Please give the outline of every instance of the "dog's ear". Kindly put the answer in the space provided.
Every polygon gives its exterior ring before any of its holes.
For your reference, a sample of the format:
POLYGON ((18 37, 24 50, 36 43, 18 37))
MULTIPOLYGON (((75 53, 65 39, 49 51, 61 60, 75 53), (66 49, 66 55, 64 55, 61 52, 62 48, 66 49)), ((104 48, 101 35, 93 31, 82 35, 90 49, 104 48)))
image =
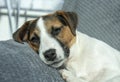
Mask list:
POLYGON ((67 12, 61 11, 57 11, 56 13, 58 18, 64 25, 68 25, 69 26, 71 31, 73 34, 74 35, 76 35, 76 31, 78 20, 77 14, 74 12, 67 12))
POLYGON ((28 34, 30 23, 32 21, 28 21, 24 23, 17 31, 13 33, 13 39, 16 41, 21 43, 25 41, 26 39, 27 41, 28 35, 28 34))

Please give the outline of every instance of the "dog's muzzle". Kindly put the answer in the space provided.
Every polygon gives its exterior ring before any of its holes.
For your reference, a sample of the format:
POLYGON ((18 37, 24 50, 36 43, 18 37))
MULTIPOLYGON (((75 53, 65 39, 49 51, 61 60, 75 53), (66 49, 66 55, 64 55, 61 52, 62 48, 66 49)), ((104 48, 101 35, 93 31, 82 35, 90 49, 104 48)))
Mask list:
MULTIPOLYGON (((43 54, 46 60, 49 61, 53 61, 57 58, 56 49, 50 49, 46 51, 43 53, 43 54)), ((70 53, 69 48, 65 47, 63 47, 64 53, 66 58, 67 57, 69 56, 69 51, 70 53)))
MULTIPOLYGON (((46 51, 43 53, 43 54, 46 60, 49 61, 54 61, 57 57, 56 49, 50 49, 46 51)), ((69 52, 71 52, 68 50, 70 49, 64 46, 62 46, 64 53, 65 57, 68 57, 69 56, 69 52)))
POLYGON ((64 63, 65 59, 69 57, 70 50, 69 49, 67 46, 59 41, 58 41, 63 51, 63 53, 61 54, 58 52, 56 51, 60 51, 54 48, 51 48, 47 50, 44 52, 43 51, 43 55, 45 59, 48 64, 48 65, 52 66, 56 68, 59 68, 64 65, 64 63), (63 56, 63 55, 65 56, 61 58, 60 55, 63 56))

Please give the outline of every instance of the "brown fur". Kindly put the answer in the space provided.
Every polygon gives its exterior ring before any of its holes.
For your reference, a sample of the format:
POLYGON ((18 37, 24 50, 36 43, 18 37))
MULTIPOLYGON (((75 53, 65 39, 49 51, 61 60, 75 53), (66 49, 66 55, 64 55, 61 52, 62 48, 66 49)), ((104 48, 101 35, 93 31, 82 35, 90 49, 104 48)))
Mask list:
POLYGON ((32 38, 35 37, 36 34, 39 38, 40 33, 39 29, 37 27, 35 28, 30 30, 29 40, 28 38, 27 40, 25 41, 29 43, 27 44, 29 44, 31 48, 34 48, 32 49, 38 53, 39 51, 40 41, 39 43, 40 40, 37 42, 32 41, 32 38))
POLYGON ((39 48, 40 42, 39 43, 40 39, 37 43, 37 40, 36 42, 31 39, 34 37, 35 37, 35 34, 38 38, 40 34, 39 32, 40 32, 38 28, 36 26, 37 19, 35 20, 33 20, 25 22, 13 35, 13 39, 18 42, 23 43, 23 42, 27 42, 34 51, 38 53, 39 52, 39 48))
POLYGON ((72 35, 76 35, 76 31, 78 20, 77 14, 73 12, 66 12, 62 11, 58 11, 55 13, 59 19, 59 17, 63 18, 66 24, 70 29, 70 31, 74 34, 72 35))
POLYGON ((70 48, 74 42, 74 41, 76 37, 76 36, 73 35, 70 30, 69 27, 64 27, 60 33, 57 37, 60 41, 68 47, 70 48))

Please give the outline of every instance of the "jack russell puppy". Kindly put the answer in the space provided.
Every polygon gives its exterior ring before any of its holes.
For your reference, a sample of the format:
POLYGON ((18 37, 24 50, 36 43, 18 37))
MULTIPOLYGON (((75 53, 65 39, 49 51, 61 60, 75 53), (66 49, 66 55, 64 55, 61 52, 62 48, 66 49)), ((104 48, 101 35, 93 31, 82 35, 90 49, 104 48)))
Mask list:
MULTIPOLYGON (((41 37, 40 38, 39 55, 42 61, 48 65, 53 66, 51 67, 59 68, 60 73, 65 81, 68 82, 120 82, 120 52, 101 41, 87 35, 80 32, 76 29, 77 27, 78 18, 76 13, 72 12, 58 11, 56 12, 48 15, 42 16, 36 20, 35 26, 38 31, 37 36, 41 37)), ((22 40, 26 39, 26 36, 22 39, 22 40)), ((27 33, 23 33, 23 37, 25 34, 27 33)))

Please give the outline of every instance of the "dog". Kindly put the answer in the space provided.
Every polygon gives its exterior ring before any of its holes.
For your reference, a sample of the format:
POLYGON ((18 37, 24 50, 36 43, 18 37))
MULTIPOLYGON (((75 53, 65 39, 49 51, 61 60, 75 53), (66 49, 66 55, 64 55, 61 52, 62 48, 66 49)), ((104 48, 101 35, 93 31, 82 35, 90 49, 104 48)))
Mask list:
MULTIPOLYGON (((35 26, 38 30, 39 31, 37 35, 38 35, 40 39, 39 50, 39 55, 42 61, 48 65, 58 69, 63 79, 67 82, 119 82, 120 80, 120 52, 117 50, 111 47, 107 44, 102 41, 96 39, 78 31, 77 29, 78 17, 76 13, 72 12, 61 11, 57 11, 54 13, 50 14, 39 17, 36 21, 35 26)), ((26 36, 21 40, 25 40, 26 36)), ((25 34, 27 33, 23 33, 23 37, 25 34)))

